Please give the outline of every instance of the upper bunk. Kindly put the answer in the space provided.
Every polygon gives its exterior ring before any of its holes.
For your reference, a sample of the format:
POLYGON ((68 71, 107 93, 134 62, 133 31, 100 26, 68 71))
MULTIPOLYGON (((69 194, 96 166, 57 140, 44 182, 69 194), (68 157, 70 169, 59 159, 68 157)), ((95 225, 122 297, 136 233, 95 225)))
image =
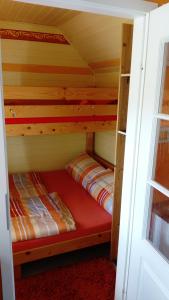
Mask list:
POLYGON ((4 108, 5 114, 6 136, 22 136, 45 135, 53 135, 59 133, 82 132, 89 132, 110 131, 115 130, 117 117, 117 104, 118 92, 116 88, 74 88, 52 87, 14 86, 4 86, 4 108))

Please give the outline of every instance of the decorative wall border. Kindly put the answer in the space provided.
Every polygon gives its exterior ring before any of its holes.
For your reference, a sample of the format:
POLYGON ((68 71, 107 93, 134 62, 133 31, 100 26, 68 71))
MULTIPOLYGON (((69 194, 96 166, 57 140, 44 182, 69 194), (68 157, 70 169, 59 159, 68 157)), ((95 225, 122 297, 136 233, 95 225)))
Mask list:
POLYGON ((6 29, 0 29, 0 36, 2 39, 21 40, 28 41, 41 42, 50 43, 61 44, 70 45, 70 44, 62 34, 56 34, 39 32, 27 31, 22 30, 6 29))

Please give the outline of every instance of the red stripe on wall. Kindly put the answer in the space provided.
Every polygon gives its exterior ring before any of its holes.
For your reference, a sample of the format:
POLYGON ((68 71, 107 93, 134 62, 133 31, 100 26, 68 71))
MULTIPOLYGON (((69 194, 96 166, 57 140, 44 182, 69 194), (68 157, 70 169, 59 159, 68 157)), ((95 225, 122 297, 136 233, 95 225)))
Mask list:
POLYGON ((5 99, 5 105, 20 105, 24 106, 29 105, 65 105, 73 105, 71 104, 80 105, 91 105, 89 104, 97 105, 95 104, 101 105, 110 104, 117 105, 118 101, 119 100, 87 100, 82 102, 82 100, 49 100, 51 99, 41 100, 33 99, 29 100, 21 99, 23 100, 13 99, 5 99))
POLYGON ((64 117, 48 117, 22 118, 5 118, 5 123, 6 125, 25 124, 34 124, 51 123, 58 123, 77 122, 85 122, 104 121, 115 121, 117 120, 117 116, 115 115, 109 116, 105 115, 101 116, 82 116, 64 117))
POLYGON ((69 45, 69 43, 64 36, 65 35, 59 34, 46 33, 40 32, 26 31, 22 30, 6 29, 0 29, 0 36, 2 39, 21 40, 27 41, 42 42, 60 44, 65 44, 69 45))

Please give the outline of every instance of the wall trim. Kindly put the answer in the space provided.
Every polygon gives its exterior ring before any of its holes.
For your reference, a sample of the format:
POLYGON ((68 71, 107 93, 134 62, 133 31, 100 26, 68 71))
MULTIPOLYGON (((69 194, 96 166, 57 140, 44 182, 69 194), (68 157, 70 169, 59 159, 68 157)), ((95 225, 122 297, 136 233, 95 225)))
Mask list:
POLYGON ((21 30, 9 29, 2 29, 1 27, 0 32, 0 38, 5 39, 16 40, 20 40, 38 42, 52 43, 59 44, 70 45, 70 44, 66 39, 63 34, 57 34, 38 32, 21 30))
POLYGON ((7 63, 3 63, 2 66, 3 72, 20 72, 35 73, 39 73, 58 74, 62 74, 89 75, 93 75, 93 73, 91 69, 87 67, 80 67, 62 66, 43 65, 27 64, 19 64, 7 63))
POLYGON ((102 61, 100 61, 89 63, 89 65, 93 70, 98 69, 113 67, 119 67, 120 65, 120 59, 118 58, 116 58, 114 59, 102 61))

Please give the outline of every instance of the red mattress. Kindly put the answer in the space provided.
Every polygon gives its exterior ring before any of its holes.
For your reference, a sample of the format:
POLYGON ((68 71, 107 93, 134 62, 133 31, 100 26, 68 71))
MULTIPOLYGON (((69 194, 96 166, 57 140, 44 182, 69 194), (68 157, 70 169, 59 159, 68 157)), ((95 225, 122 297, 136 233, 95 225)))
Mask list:
POLYGON ((69 208, 75 220, 77 231, 67 232, 58 235, 36 239, 13 243, 13 251, 15 252, 22 251, 47 245, 55 243, 60 241, 69 240, 86 235, 91 234, 97 233, 111 229, 112 216, 101 207, 98 204, 79 184, 75 182, 71 176, 64 170, 60 170, 54 171, 40 173, 42 181, 43 181, 49 193, 56 191, 69 208))

